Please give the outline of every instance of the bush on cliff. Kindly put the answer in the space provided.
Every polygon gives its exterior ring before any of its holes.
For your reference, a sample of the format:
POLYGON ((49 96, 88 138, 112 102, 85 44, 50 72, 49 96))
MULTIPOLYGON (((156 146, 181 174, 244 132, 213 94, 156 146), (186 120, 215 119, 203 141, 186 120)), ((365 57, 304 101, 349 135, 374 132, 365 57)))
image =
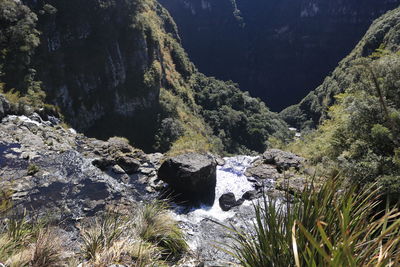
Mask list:
POLYGON ((309 158, 312 163, 322 165, 326 168, 329 166, 340 171, 353 182, 361 185, 378 181, 386 192, 391 195, 393 200, 397 200, 400 193, 399 189, 400 181, 400 166, 399 162, 400 140, 400 54, 395 54, 383 50, 375 53, 369 58, 360 59, 352 71, 358 78, 358 82, 353 84, 343 93, 336 96, 336 105, 331 106, 329 110, 329 118, 318 129, 292 144, 288 148, 309 158))

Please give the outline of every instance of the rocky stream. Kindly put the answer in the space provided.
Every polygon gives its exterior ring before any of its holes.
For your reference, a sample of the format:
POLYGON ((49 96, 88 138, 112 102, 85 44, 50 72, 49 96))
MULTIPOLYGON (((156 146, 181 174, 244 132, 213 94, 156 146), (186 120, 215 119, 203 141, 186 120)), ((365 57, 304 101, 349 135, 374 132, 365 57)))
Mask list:
POLYGON ((116 137, 105 141, 89 138, 59 124, 57 120, 50 118, 42 119, 37 113, 29 116, 6 116, 0 125, 0 188, 12 192, 13 209, 31 211, 37 216, 50 216, 60 224, 60 235, 70 242, 78 242, 79 225, 82 220, 108 210, 124 213, 151 199, 157 198, 161 192, 181 191, 181 196, 192 198, 189 202, 176 201, 172 206, 172 212, 186 234, 187 241, 192 251, 191 259, 182 266, 196 266, 200 262, 205 266, 229 266, 234 260, 220 249, 230 243, 229 231, 221 225, 231 226, 246 230, 252 225, 253 213, 253 205, 266 191, 268 196, 282 198, 285 194, 278 189, 282 180, 289 176, 289 188, 298 189, 305 183, 298 170, 305 160, 290 153, 278 150, 268 150, 261 156, 238 156, 222 158, 209 154, 204 155, 191 153, 169 158, 159 153, 147 154, 130 146, 126 140, 116 137), (205 196, 209 197, 205 200, 197 201, 205 196))

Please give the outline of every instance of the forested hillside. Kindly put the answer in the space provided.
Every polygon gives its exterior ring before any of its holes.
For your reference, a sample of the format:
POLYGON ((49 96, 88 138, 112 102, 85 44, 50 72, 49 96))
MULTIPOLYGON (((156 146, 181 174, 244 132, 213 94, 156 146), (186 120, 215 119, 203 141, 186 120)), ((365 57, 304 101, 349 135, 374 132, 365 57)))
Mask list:
POLYGON ((360 185, 377 182, 387 194, 395 195, 392 200, 397 202, 400 191, 400 139, 400 83, 400 30, 400 8, 389 12, 376 21, 350 55, 343 60, 331 76, 327 77, 322 85, 312 92, 299 104, 286 109, 281 114, 289 123, 305 129, 317 126, 316 130, 306 131, 302 138, 291 144, 288 148, 309 158, 311 163, 321 166, 325 172, 338 172, 354 183, 360 185))
POLYGON ((172 148, 177 151, 202 149, 206 151, 233 152, 252 150, 263 151, 267 145, 267 138, 276 133, 283 137, 288 127, 277 115, 272 113, 259 101, 240 91, 237 86, 207 78, 198 72, 181 46, 176 26, 166 10, 156 0, 114 1, 91 0, 87 1, 25 1, 21 3, 10 0, 2 0, 1 9, 2 33, 1 38, 3 91, 13 98, 28 96, 30 102, 34 99, 41 108, 44 103, 50 103, 65 117, 65 121, 75 128, 95 137, 106 138, 116 135, 128 137, 135 146, 151 151, 157 150, 166 151, 172 148), (225 112, 213 116, 222 117, 217 120, 206 115, 203 106, 207 99, 222 94, 225 102, 214 102, 214 106, 208 105, 206 109, 213 109, 217 113, 224 104, 225 112), (217 128, 223 116, 230 116, 229 120, 240 121, 240 131, 248 137, 243 138, 234 125, 225 127, 223 133, 217 128), (197 89, 201 80, 217 86, 212 95, 197 89), (246 111, 249 105, 260 106, 264 108, 252 108, 253 114, 246 111), (230 94, 224 94, 224 88, 230 88, 230 94), (252 144, 248 143, 247 138, 254 140, 252 144))

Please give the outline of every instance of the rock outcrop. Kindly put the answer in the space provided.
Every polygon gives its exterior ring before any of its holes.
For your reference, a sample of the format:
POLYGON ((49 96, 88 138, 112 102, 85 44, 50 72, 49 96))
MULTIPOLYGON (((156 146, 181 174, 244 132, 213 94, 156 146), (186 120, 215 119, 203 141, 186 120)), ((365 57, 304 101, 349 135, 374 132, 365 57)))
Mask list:
POLYGON ((242 199, 251 200, 260 197, 263 193, 268 191, 268 195, 274 196, 275 195, 282 195, 283 190, 291 194, 301 193, 308 182, 307 177, 312 177, 314 173, 312 170, 304 169, 305 159, 295 154, 277 149, 268 149, 258 159, 253 162, 251 167, 247 168, 244 174, 247 176, 247 180, 253 183, 256 190, 249 191, 242 195, 242 199))
POLYGON ((59 219, 76 221, 83 217, 91 216, 100 211, 132 208, 139 201, 149 197, 148 191, 152 191, 151 184, 156 185, 156 171, 160 158, 145 154, 140 150, 132 148, 123 138, 112 138, 108 141, 102 141, 88 138, 76 132, 72 129, 66 129, 49 121, 43 121, 39 115, 34 114, 28 117, 12 115, 5 117, 0 125, 0 166, 1 172, 0 189, 13 192, 12 197, 15 208, 34 210, 36 215, 51 214, 59 219), (106 158, 110 165, 105 165, 100 169, 94 162, 100 158, 106 158), (131 168, 127 169, 126 162, 130 163, 134 161, 135 171, 131 168), (118 174, 114 170, 119 169, 118 174))
POLYGON ((283 177, 283 172, 292 169, 299 171, 303 165, 305 161, 305 159, 294 154, 290 152, 283 151, 278 149, 267 149, 263 154, 261 158, 254 162, 253 167, 248 168, 246 171, 246 176, 252 176, 259 179, 263 180, 268 179, 277 180, 283 177))
POLYGON ((287 170, 291 168, 296 168, 294 169, 299 170, 302 165, 305 161, 305 159, 294 154, 289 152, 284 151, 277 149, 270 149, 266 151, 263 154, 262 158, 265 164, 268 164, 275 165, 280 172, 287 170))
POLYGON ((173 191, 177 201, 181 201, 188 204, 193 204, 197 205, 201 204, 212 205, 215 199, 216 173, 216 168, 217 164, 213 156, 194 153, 188 153, 167 159, 161 166, 158 171, 158 177, 169 185, 173 191))

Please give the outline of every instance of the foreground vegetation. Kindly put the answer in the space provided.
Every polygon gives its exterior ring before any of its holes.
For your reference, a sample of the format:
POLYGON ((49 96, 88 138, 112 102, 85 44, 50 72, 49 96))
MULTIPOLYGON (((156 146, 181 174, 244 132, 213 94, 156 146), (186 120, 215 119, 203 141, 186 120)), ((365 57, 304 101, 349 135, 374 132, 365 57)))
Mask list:
POLYGON ((232 255, 245 267, 281 266, 398 266, 400 262, 400 214, 397 209, 387 206, 382 210, 382 196, 375 185, 362 188, 351 186, 338 179, 331 179, 321 187, 317 189, 311 185, 293 202, 282 202, 265 198, 254 206, 256 216, 250 232, 244 232, 240 229, 230 228, 232 239, 236 242, 226 250, 232 255))
POLYGON ((39 220, 29 219, 26 213, 21 216, 1 220, 2 228, 0 234, 0 262, 10 266, 76 266, 82 262, 87 266, 101 267, 119 263, 131 266, 166 266, 181 259, 188 249, 182 232, 170 215, 165 204, 157 201, 144 206, 131 215, 127 216, 112 214, 106 214, 82 223, 77 244, 70 240, 65 240, 68 236, 59 237, 64 233, 61 229, 52 223, 43 219, 39 220))

